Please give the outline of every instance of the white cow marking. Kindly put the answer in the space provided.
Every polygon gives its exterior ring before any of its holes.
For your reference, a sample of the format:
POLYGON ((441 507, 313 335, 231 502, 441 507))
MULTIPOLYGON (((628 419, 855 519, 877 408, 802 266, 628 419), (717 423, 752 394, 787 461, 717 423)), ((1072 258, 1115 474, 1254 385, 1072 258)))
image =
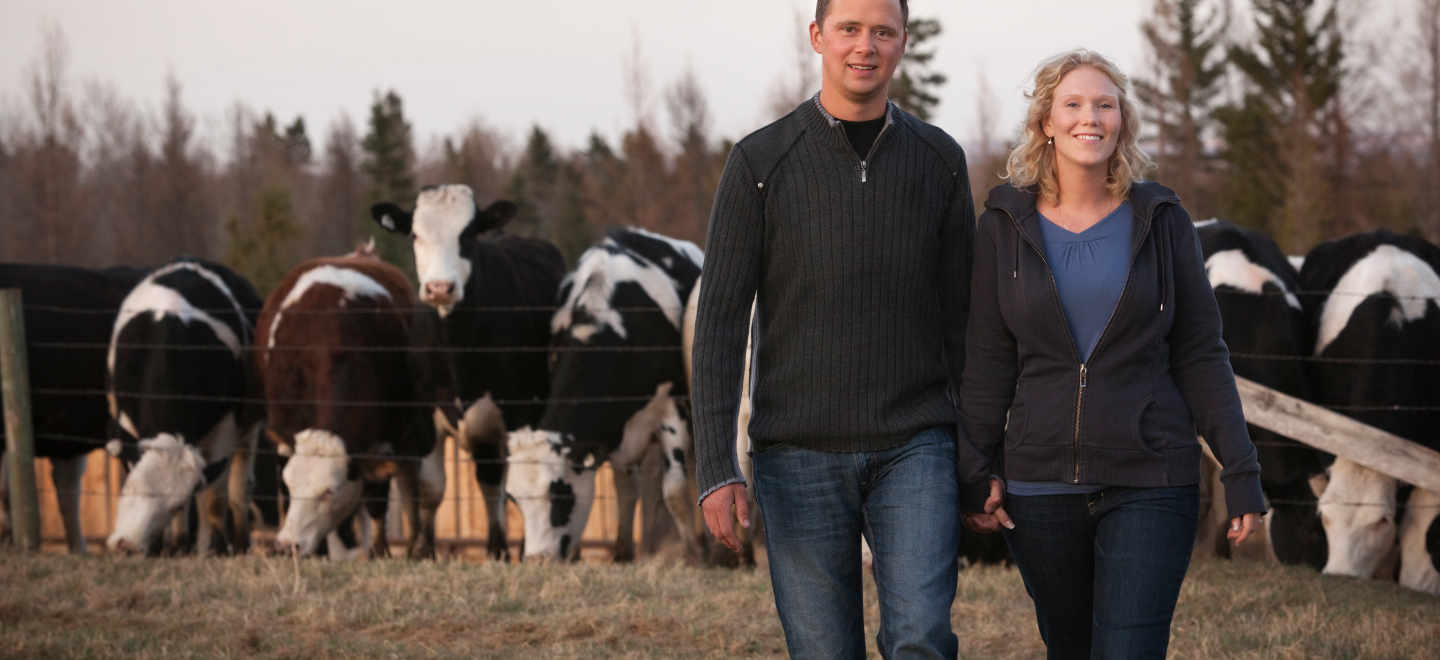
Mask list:
POLYGON ((312 269, 301 275, 282 302, 271 323, 266 349, 273 349, 276 342, 276 334, 284 314, 284 310, 301 300, 312 286, 328 285, 340 289, 344 294, 345 300, 363 297, 390 299, 390 294, 383 286, 368 276, 356 270, 328 265, 324 265, 312 269))
POLYGON ((1261 294, 1266 283, 1271 283, 1282 291, 1288 305, 1297 310, 1301 309, 1300 301, 1278 276, 1267 268, 1253 262, 1239 249, 1218 251, 1206 259, 1205 266, 1212 289, 1225 285, 1257 295, 1261 294))
POLYGON ((1322 573, 1369 578, 1373 575, 1395 543, 1396 480, 1346 459, 1337 458, 1330 470, 1329 482, 1319 499, 1318 508, 1327 537, 1328 558, 1322 573))
POLYGON ((427 282, 450 282, 455 284, 454 294, 449 304, 435 306, 442 318, 448 315, 457 303, 464 298, 466 284, 473 268, 471 262, 462 256, 459 236, 475 218, 476 208, 473 192, 467 185, 447 184, 423 191, 418 195, 411 228, 414 238, 413 246, 421 300, 425 300, 425 287, 427 282))
POLYGON ((1413 254, 1391 245, 1381 245, 1353 265, 1338 282, 1326 301, 1321 317, 1315 354, 1319 354, 1343 331, 1352 313, 1369 296, 1383 291, 1397 297, 1398 306, 1388 321, 1397 327, 1423 317, 1430 301, 1440 302, 1440 278, 1428 264, 1413 254))
POLYGON ((224 294, 238 318, 245 319, 244 314, 232 292, 219 275, 192 262, 178 262, 157 270, 148 276, 130 292, 121 304, 120 312, 113 330, 107 358, 107 367, 113 372, 117 350, 116 341, 123 328, 135 317, 145 313, 152 313, 155 321, 160 321, 167 315, 174 315, 187 325, 193 321, 205 322, 238 359, 242 350, 242 344, 249 339, 239 337, 230 326, 212 316, 206 311, 194 307, 176 290, 156 283, 157 279, 179 270, 190 270, 205 279, 224 294))
MULTIPOLYGON (((666 273, 638 255, 628 254, 615 254, 602 249, 592 248, 583 255, 575 272, 565 279, 573 284, 565 301, 552 319, 551 330, 555 334, 572 326, 574 309, 584 309, 602 326, 608 326, 623 338, 626 334, 622 315, 611 306, 610 300, 617 285, 624 282, 633 282, 642 287, 648 297, 657 305, 678 332, 681 328, 684 305, 672 280, 666 273), (646 262, 637 264, 636 258, 646 262)), ((577 335, 577 339, 585 343, 594 332, 587 332, 584 337, 577 335)), ((605 245, 614 248, 620 247, 610 239, 606 239, 605 245)))

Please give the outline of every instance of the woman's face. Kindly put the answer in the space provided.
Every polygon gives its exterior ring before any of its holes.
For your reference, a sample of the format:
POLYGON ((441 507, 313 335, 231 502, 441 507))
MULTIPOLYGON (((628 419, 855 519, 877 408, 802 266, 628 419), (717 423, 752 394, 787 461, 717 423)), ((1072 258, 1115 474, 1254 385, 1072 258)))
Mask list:
POLYGON ((1105 169, 1116 148, 1123 121, 1119 104, 1120 90, 1107 75, 1092 66, 1083 66, 1073 70, 1064 76, 1056 88, 1050 112, 1042 126, 1046 135, 1053 139, 1059 167, 1073 166, 1088 169, 1105 169))

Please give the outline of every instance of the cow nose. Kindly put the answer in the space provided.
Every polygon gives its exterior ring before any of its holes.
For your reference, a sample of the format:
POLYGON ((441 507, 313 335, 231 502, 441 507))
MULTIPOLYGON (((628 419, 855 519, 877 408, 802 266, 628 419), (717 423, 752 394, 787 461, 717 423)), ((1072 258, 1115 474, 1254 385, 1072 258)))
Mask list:
POLYGON ((122 538, 116 541, 111 547, 116 551, 125 554, 134 554, 138 549, 127 539, 122 538))
POLYGON ((452 298, 455 290, 455 283, 448 281, 431 281, 425 283, 425 293, 427 298, 447 299, 452 298))

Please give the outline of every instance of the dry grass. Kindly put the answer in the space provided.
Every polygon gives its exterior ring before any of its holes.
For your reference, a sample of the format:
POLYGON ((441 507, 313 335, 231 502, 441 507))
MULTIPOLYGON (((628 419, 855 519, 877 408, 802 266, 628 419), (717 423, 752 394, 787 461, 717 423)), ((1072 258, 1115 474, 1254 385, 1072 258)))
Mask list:
MULTIPOLYGON (((503 565, 457 561, 410 563, 401 560, 347 564, 272 558, 146 560, 110 557, 75 558, 53 554, 26 556, 0 550, 0 656, 11 657, 500 657, 530 658, 782 656, 784 647, 765 572, 695 569, 660 561, 628 565, 503 565)), ((1324 578, 1301 569, 1281 569, 1251 563, 1205 562, 1191 568, 1173 629, 1172 658, 1440 657, 1440 600, 1380 583, 1324 578)), ((963 571, 953 617, 964 657, 1038 657, 1042 652, 1028 600, 1015 571, 991 568, 963 571)), ((867 618, 872 633, 878 617, 872 585, 867 585, 867 618)))

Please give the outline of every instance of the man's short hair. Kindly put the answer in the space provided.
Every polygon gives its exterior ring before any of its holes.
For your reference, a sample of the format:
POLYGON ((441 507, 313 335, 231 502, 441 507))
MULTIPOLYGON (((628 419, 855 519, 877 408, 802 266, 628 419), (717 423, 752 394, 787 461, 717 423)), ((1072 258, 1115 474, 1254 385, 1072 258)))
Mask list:
MULTIPOLYGON (((817 25, 823 28, 823 22, 832 0, 817 0, 815 16, 815 21, 817 25)), ((906 25, 908 25, 908 0, 899 0, 899 4, 902 12, 902 30, 906 29, 906 25)))

